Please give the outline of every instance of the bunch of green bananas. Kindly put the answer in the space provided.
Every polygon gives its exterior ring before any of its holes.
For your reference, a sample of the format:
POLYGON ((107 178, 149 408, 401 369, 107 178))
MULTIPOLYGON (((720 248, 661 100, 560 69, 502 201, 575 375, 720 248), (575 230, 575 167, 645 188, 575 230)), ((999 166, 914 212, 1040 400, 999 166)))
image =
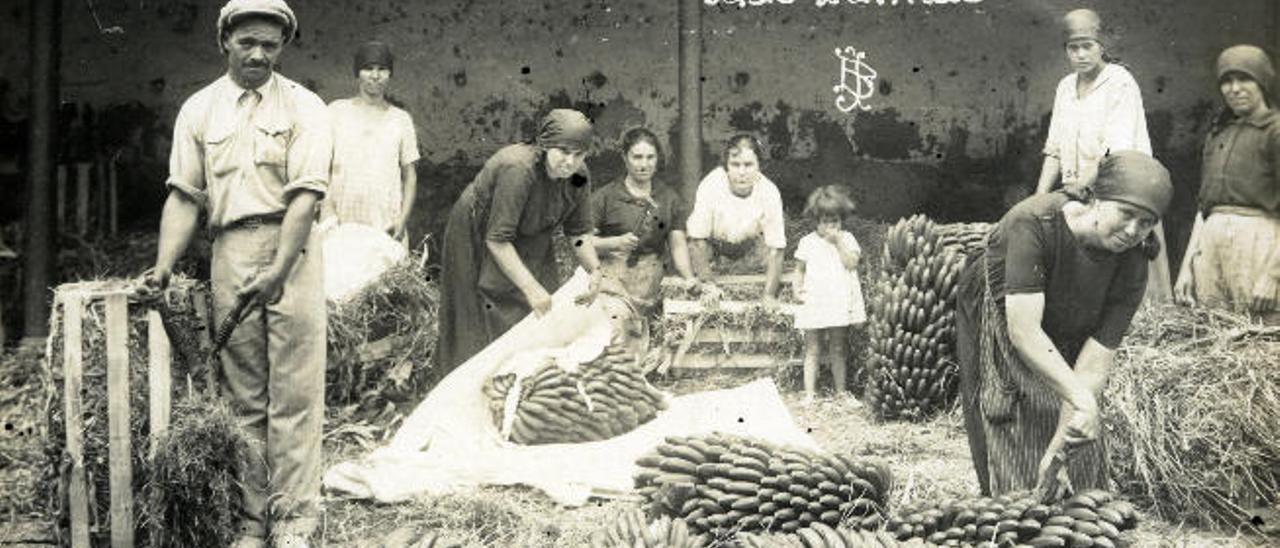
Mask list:
POLYGON ((637 460, 640 469, 634 475, 636 487, 648 501, 651 513, 684 518, 695 531, 711 533, 719 538, 726 538, 737 532, 763 529, 793 532, 816 522, 862 529, 877 529, 883 522, 892 478, 887 466, 877 461, 772 444, 758 439, 721 433, 702 436, 669 437, 653 451, 637 460))
MULTIPOLYGON (((669 396, 648 384, 633 355, 621 345, 610 346, 598 359, 580 365, 572 372, 552 362, 545 363, 532 374, 518 381, 520 389, 510 430, 510 440, 526 445, 558 443, 576 443, 608 439, 631 431, 654 418, 658 412, 667 408, 669 396)), ((492 376, 482 387, 497 425, 501 430, 508 395, 518 382, 514 374, 492 376)))

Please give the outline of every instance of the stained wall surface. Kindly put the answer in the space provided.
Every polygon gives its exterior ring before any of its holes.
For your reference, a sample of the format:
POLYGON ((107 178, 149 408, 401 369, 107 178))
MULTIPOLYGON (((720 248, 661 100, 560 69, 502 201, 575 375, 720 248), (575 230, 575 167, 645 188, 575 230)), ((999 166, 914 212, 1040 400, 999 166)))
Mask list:
MULTIPOLYGON (((1114 32, 1110 50, 1129 66, 1142 88, 1155 152, 1173 170, 1178 188, 1175 215, 1167 224, 1174 249, 1181 247, 1198 179, 1198 150, 1209 116, 1219 103, 1212 67, 1217 52, 1234 43, 1277 44, 1275 0, 1145 1, 982 0, 948 1, 796 0, 744 7, 714 0, 440 1, 422 2, 293 0, 302 25, 301 38, 285 52, 283 73, 312 87, 327 101, 355 93, 350 54, 359 42, 375 37, 393 44, 397 55, 392 92, 415 118, 423 152, 421 208, 415 234, 440 231, 445 210, 486 157, 503 144, 530 137, 539 114, 552 106, 575 106, 596 119, 602 152, 589 161, 599 182, 619 175, 622 164, 609 146, 625 127, 643 123, 674 144, 678 128, 677 1, 702 2, 704 163, 711 166, 725 137, 742 130, 757 133, 766 147, 765 172, 780 185, 792 210, 814 185, 836 183, 852 185, 866 215, 888 220, 916 211, 954 220, 992 220, 1034 184, 1056 83, 1068 70, 1056 20, 1074 7, 1095 7, 1114 32), (856 48, 878 75, 867 109, 844 113, 835 103, 841 65, 835 49, 856 48)), ((167 127, 182 100, 222 72, 213 29, 221 0, 97 0, 87 3, 63 1, 63 101, 96 113, 96 135, 65 153, 90 156, 110 149, 141 148, 136 157, 163 164, 167 127)), ((20 113, 27 80, 27 2, 8 2, 0 13, 0 77, 5 83, 7 112, 20 113)), ((160 194, 164 169, 152 169, 130 181, 139 195, 160 194)), ((668 162, 667 180, 676 181, 675 162, 668 162)))

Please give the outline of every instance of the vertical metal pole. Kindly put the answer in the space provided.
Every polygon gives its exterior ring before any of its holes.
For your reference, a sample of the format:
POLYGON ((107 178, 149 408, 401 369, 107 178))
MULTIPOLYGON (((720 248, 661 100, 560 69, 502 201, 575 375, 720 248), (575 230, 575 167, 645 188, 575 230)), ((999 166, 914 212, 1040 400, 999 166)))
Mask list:
POLYGON ((693 200, 697 185, 702 176, 701 95, 702 85, 701 54, 703 50, 701 24, 702 0, 676 0, 678 4, 679 96, 680 129, 678 147, 682 197, 690 204, 693 200))
POLYGON ((55 239, 53 234, 51 193, 56 179, 57 108, 59 100, 59 87, 61 0, 31 0, 30 54, 31 58, 29 160, 23 292, 24 298, 24 337, 33 343, 48 335, 48 285, 53 276, 55 239))

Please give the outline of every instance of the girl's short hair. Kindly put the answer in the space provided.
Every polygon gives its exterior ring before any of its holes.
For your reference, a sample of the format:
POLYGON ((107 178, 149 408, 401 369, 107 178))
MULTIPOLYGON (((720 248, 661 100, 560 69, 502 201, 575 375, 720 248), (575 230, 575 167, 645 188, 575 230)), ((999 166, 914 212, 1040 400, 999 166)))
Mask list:
POLYGON ((644 127, 635 127, 624 132, 621 138, 619 152, 624 157, 628 154, 632 147, 641 142, 647 142, 653 146, 657 155, 657 164, 660 169, 665 161, 664 151, 655 133, 644 127))
POLYGON ((819 220, 824 217, 839 217, 843 219, 856 211, 856 204, 847 188, 840 185, 827 185, 815 189, 806 200, 806 206, 803 213, 806 217, 812 220, 819 220))
POLYGON ((758 140, 752 134, 741 133, 733 136, 728 140, 721 154, 721 166, 727 167, 728 160, 735 150, 748 149, 754 152, 758 160, 763 159, 762 152, 762 148, 758 140))

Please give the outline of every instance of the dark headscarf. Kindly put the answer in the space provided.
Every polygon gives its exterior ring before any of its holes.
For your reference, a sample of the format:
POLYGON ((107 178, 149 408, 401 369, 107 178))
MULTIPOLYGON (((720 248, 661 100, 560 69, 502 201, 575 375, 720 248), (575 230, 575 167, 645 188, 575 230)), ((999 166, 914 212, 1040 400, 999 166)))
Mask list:
POLYGON ((1270 59, 1262 49, 1252 45, 1238 45, 1226 49, 1219 56, 1217 62, 1217 74, 1220 82, 1228 72, 1241 72, 1256 81, 1263 91, 1263 95, 1270 105, 1270 94, 1274 89, 1275 70, 1270 59))
POLYGON ((1092 187, 1093 194, 1096 199, 1124 202, 1147 210, 1159 217, 1163 216, 1172 199, 1173 190, 1169 173, 1161 163, 1145 153, 1127 150, 1110 153, 1101 161, 1096 179, 1092 187))
POLYGON ((394 58, 388 45, 382 42, 374 40, 362 44, 356 51, 354 55, 353 71, 358 77, 359 71, 371 65, 378 65, 387 68, 389 72, 394 72, 393 66, 394 58))
POLYGON ((539 132, 536 140, 537 144, 544 148, 567 148, 581 150, 587 150, 592 143, 593 130, 591 121, 581 112, 571 109, 554 109, 544 117, 539 127, 539 132))

